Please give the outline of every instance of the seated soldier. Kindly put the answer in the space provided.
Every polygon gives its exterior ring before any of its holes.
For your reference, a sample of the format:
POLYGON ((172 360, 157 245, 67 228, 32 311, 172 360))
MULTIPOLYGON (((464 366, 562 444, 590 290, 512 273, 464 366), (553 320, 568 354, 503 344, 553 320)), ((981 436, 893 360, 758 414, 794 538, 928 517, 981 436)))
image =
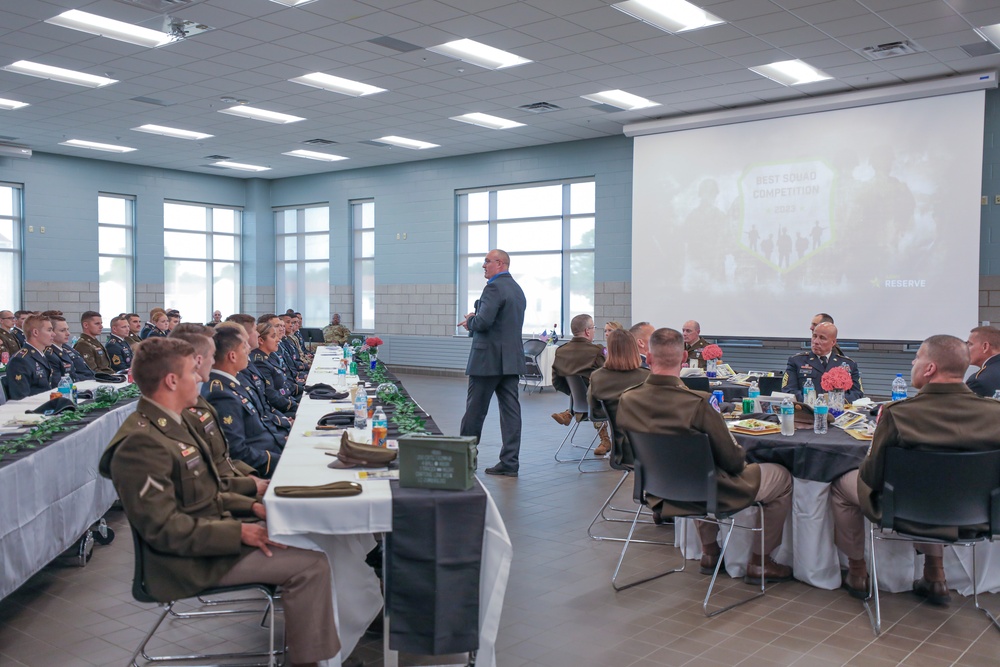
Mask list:
POLYGON ((289 389, 290 385, 287 377, 277 364, 275 358, 279 343, 276 330, 268 321, 257 325, 258 347, 251 351, 251 360, 261 372, 265 386, 265 398, 270 406, 286 415, 293 416, 299 405, 289 389))
MULTIPOLYGON (((604 365, 605 359, 602 346, 593 343, 595 327, 593 318, 586 314, 579 314, 571 320, 572 339, 557 348, 552 365, 553 388, 571 396, 570 387, 565 378, 569 376, 581 376, 588 384, 591 373, 604 365)), ((606 422, 595 422, 595 428, 599 428, 600 444, 594 451, 595 455, 602 456, 610 450, 611 445, 606 422)), ((554 420, 563 425, 569 425, 573 417, 573 411, 570 409, 551 415, 554 420)))
POLYGON ((111 331, 105 347, 108 355, 109 362, 114 372, 118 373, 127 371, 131 365, 132 355, 131 348, 127 339, 130 330, 128 320, 122 316, 116 316, 110 322, 111 331))
POLYGON ((142 328, 139 335, 141 340, 146 340, 149 336, 158 337, 166 337, 169 327, 169 320, 164 309, 159 307, 151 309, 149 319, 142 328))
POLYGON ((604 366, 591 373, 588 391, 588 401, 592 412, 600 413, 598 401, 603 401, 608 410, 609 416, 615 424, 614 435, 619 458, 618 463, 633 464, 633 457, 631 451, 625 451, 626 436, 616 421, 617 409, 621 395, 627 389, 643 383, 649 375, 648 369, 643 368, 635 338, 630 331, 618 330, 609 332, 606 340, 608 352, 604 366))
POLYGON ((270 478, 279 459, 284 444, 262 422, 263 418, 248 394, 248 390, 236 375, 247 366, 249 349, 247 337, 243 331, 230 327, 215 327, 214 338, 216 347, 214 367, 210 375, 210 380, 202 386, 201 393, 216 410, 232 456, 252 466, 262 478, 270 478))
MULTIPOLYGON (((245 369, 236 376, 247 386, 249 395, 255 406, 262 416, 264 425, 284 444, 291 429, 292 419, 269 405, 266 395, 266 386, 263 373, 250 358, 245 369)), ((248 343, 252 350, 259 346, 256 319, 248 314, 237 313, 229 316, 224 323, 219 324, 218 327, 233 326, 241 326, 248 337, 248 343)))
POLYGON ((125 315, 129 325, 129 333, 127 339, 133 349, 142 340, 139 335, 142 329, 142 324, 141 319, 137 313, 129 313, 125 315))
POLYGON ((111 374, 115 372, 111 366, 106 348, 98 339, 103 329, 103 323, 101 314, 95 311, 87 310, 81 316, 81 327, 83 332, 74 347, 83 357, 87 364, 93 371, 111 374))
POLYGON ((53 322, 53 344, 46 349, 46 353, 52 358, 53 366, 59 365, 61 375, 68 375, 74 382, 94 379, 95 375, 93 370, 89 367, 82 355, 69 345, 70 337, 70 329, 65 317, 58 315, 52 315, 48 317, 53 322))
POLYGON ((970 356, 970 364, 979 367, 978 371, 969 376, 966 382, 967 386, 978 395, 992 398, 994 394, 1000 387, 1000 329, 992 326, 980 326, 971 330, 967 343, 970 356))
POLYGON ((701 360, 701 350, 708 345, 708 341, 701 336, 701 328, 699 323, 693 320, 689 320, 683 324, 682 330, 685 352, 687 356, 685 364, 691 367, 704 367, 704 363, 701 360))
POLYGON ((332 603, 330 566, 324 553, 287 547, 270 541, 265 524, 240 519, 266 518, 265 505, 249 497, 220 491, 218 474, 199 432, 181 414, 197 404, 198 389, 193 348, 185 341, 153 338, 138 346, 133 365, 133 376, 142 393, 134 414, 127 418, 104 453, 99 464, 100 473, 113 481, 129 521, 141 538, 146 576, 145 584, 153 598, 171 600, 193 596, 208 587, 263 583, 281 586, 289 662, 294 665, 312 664, 335 657, 340 650, 332 603))
POLYGON ((26 321, 28 317, 35 314, 32 310, 23 310, 18 310, 14 313, 16 320, 15 324, 11 327, 10 332, 16 339, 22 348, 26 342, 26 321))
POLYGON ((330 324, 323 328, 324 342, 328 344, 335 344, 342 346, 346 343, 348 338, 351 334, 350 330, 341 323, 341 318, 339 313, 333 313, 330 324))
POLYGON ((29 315, 23 323, 26 340, 24 346, 10 358, 6 374, 8 379, 9 399, 16 400, 40 393, 47 392, 57 387, 62 375, 62 367, 53 362, 52 358, 45 355, 44 350, 53 343, 53 327, 49 318, 39 315, 29 315))
POLYGON ((10 357, 20 349, 21 344, 11 331, 17 319, 11 310, 2 310, 0 313, 0 364, 6 365, 10 357))
POLYGON ((257 324, 268 323, 277 331, 278 345, 277 351, 273 353, 272 360, 282 371, 289 382, 286 387, 293 397, 299 397, 303 392, 305 374, 298 371, 297 366, 285 346, 280 345, 285 335, 284 325, 279 316, 272 314, 264 314, 257 318, 257 324))
POLYGON ((822 393, 821 379, 824 373, 837 366, 846 366, 852 378, 853 386, 845 392, 845 398, 849 403, 864 396, 859 369, 853 359, 833 352, 837 342, 838 331, 836 326, 829 322, 821 322, 814 329, 812 335, 811 351, 798 353, 789 358, 783 378, 781 391, 795 395, 797 400, 803 400, 802 388, 807 378, 811 378, 817 393, 822 393))

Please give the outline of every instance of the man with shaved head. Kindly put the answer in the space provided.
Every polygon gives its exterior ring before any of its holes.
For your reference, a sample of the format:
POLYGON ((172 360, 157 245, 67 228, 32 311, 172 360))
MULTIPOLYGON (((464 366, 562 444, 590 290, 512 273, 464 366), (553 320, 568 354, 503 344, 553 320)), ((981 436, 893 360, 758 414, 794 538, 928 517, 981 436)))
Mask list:
POLYGON ((824 373, 838 366, 846 366, 852 378, 852 387, 845 391, 845 398, 849 403, 864 396, 860 373, 854 360, 835 351, 838 332, 837 327, 831 322, 821 322, 813 329, 811 348, 809 352, 802 352, 789 357, 783 378, 781 391, 794 394, 797 400, 802 400, 802 389, 807 379, 811 379, 817 393, 822 393, 821 380, 824 373))
POLYGON ((649 322, 644 321, 633 325, 629 330, 635 338, 638 347, 643 368, 649 368, 648 358, 649 356, 649 344, 650 338, 655 329, 649 322))
POLYGON ((978 366, 979 370, 971 375, 966 382, 968 386, 972 391, 981 396, 992 397, 1000 387, 1000 329, 992 326, 980 326, 971 330, 967 343, 971 365, 978 366))
MULTIPOLYGON (((869 452, 859 469, 844 474, 833 483, 831 491, 836 544, 849 558, 849 568, 845 586, 853 597, 865 598, 868 594, 868 577, 865 561, 865 530, 863 516, 874 522, 881 520, 886 452, 891 448, 944 452, 985 451, 1000 449, 1000 402, 982 399, 970 390, 962 380, 970 362, 966 343, 953 336, 937 335, 924 340, 912 362, 911 384, 919 390, 916 396, 887 404, 883 407, 869 452)), ((917 551, 924 554, 923 577, 912 584, 914 593, 937 605, 946 605, 951 600, 942 563, 942 544, 915 544, 917 551)), ((953 539, 975 532, 975 528, 941 527, 913 524, 897 519, 896 526, 903 532, 934 538, 953 539)))
POLYGON ((687 364, 693 367, 701 365, 701 350, 710 343, 701 336, 701 330, 700 323, 693 320, 689 320, 683 324, 682 331, 685 351, 687 358, 687 364))

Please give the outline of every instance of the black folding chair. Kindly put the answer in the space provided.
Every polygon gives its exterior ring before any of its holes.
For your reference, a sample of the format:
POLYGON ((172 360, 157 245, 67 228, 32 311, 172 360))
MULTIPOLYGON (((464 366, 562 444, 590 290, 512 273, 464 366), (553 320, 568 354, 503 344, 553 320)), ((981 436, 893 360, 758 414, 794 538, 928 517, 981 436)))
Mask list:
POLYGON ((763 376, 756 378, 761 396, 770 396, 773 392, 781 390, 782 384, 782 376, 772 377, 763 376))
MULTIPOLYGON (((881 633, 881 621, 875 540, 901 540, 919 543, 932 543, 955 546, 972 546, 1000 534, 1000 450, 981 452, 930 452, 893 447, 886 450, 884 481, 881 499, 882 519, 880 524, 871 524, 871 572, 869 597, 864 603, 876 637, 881 633), (937 539, 901 532, 896 527, 899 520, 931 526, 960 527, 984 526, 985 530, 968 537, 960 537, 954 540, 937 539)), ((976 552, 972 548, 972 579, 975 607, 983 612, 999 630, 1000 622, 992 613, 981 606, 978 597, 976 552)))
POLYGON ((685 377, 681 378, 682 382, 690 389, 697 391, 710 392, 710 385, 707 377, 690 376, 692 377, 685 377))
MULTIPOLYGON (((711 617, 764 595, 766 577, 761 577, 760 590, 752 596, 723 607, 710 611, 708 605, 734 528, 760 533, 760 553, 764 554, 765 535, 763 519, 758 527, 736 525, 733 517, 737 512, 722 512, 718 509, 716 470, 708 436, 704 434, 669 435, 627 431, 635 456, 634 500, 645 506, 647 494, 670 502, 694 504, 705 507, 705 511, 686 513, 682 517, 696 519, 728 527, 719 558, 702 605, 704 615, 711 617)), ((622 550, 612 581, 615 590, 623 590, 685 569, 686 531, 681 528, 681 566, 619 587, 617 579, 641 511, 636 511, 633 524, 622 550)), ((762 510, 760 503, 753 503, 760 514, 762 510)))
POLYGON ((590 452, 598 438, 597 431, 587 446, 577 444, 573 441, 581 423, 585 422, 590 423, 589 412, 589 405, 587 397, 587 386, 582 376, 565 376, 571 392, 572 410, 571 408, 572 417, 568 432, 554 455, 555 460, 560 463, 575 462, 579 464, 590 452), (560 453, 567 444, 572 447, 585 450, 583 455, 579 458, 560 458, 560 453))
POLYGON ((546 342, 538 339, 534 339, 523 342, 523 352, 528 372, 521 376, 526 393, 531 382, 537 387, 540 394, 542 382, 544 378, 539 363, 539 356, 545 350, 546 342))

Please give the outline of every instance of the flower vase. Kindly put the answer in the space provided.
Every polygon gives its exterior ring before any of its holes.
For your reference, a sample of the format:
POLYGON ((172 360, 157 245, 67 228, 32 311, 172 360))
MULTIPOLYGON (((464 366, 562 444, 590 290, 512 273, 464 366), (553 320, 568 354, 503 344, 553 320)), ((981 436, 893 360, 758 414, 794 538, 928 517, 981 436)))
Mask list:
POLYGON ((378 352, 377 348, 369 348, 369 370, 373 372, 376 368, 378 352))
POLYGON ((718 361, 715 359, 706 360, 706 369, 705 373, 706 377, 711 378, 715 378, 717 374, 716 370, 718 361))
POLYGON ((840 415, 844 412, 845 400, 845 394, 844 390, 835 389, 828 392, 827 399, 830 414, 836 417, 840 415))

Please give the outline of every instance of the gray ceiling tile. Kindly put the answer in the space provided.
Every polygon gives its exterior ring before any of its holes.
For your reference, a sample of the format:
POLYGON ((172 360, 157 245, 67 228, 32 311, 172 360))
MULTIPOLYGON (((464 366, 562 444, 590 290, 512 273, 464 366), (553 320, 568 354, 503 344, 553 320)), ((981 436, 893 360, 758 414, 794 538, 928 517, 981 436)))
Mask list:
POLYGON ((959 16, 948 17, 915 23, 900 24, 897 28, 911 39, 919 40, 926 36, 942 33, 958 31, 969 27, 967 22, 959 16))
POLYGON ((530 6, 522 2, 509 4, 493 9, 482 11, 478 15, 488 20, 510 28, 515 28, 540 22, 553 18, 552 14, 530 6))
POLYGON ((769 0, 729 0, 725 2, 712 4, 709 11, 723 19, 731 22, 778 13, 782 10, 769 0))
POLYGON ((466 12, 455 7, 433 0, 418 0, 393 9, 393 13, 426 25, 431 25, 463 16, 466 12))
MULTIPOLYGON (((861 3, 851 0, 826 0, 823 2, 801 7, 794 10, 795 15, 808 23, 812 24, 857 16, 870 15, 869 10, 861 3)), ((787 6, 786 2, 779 3, 787 6)))

